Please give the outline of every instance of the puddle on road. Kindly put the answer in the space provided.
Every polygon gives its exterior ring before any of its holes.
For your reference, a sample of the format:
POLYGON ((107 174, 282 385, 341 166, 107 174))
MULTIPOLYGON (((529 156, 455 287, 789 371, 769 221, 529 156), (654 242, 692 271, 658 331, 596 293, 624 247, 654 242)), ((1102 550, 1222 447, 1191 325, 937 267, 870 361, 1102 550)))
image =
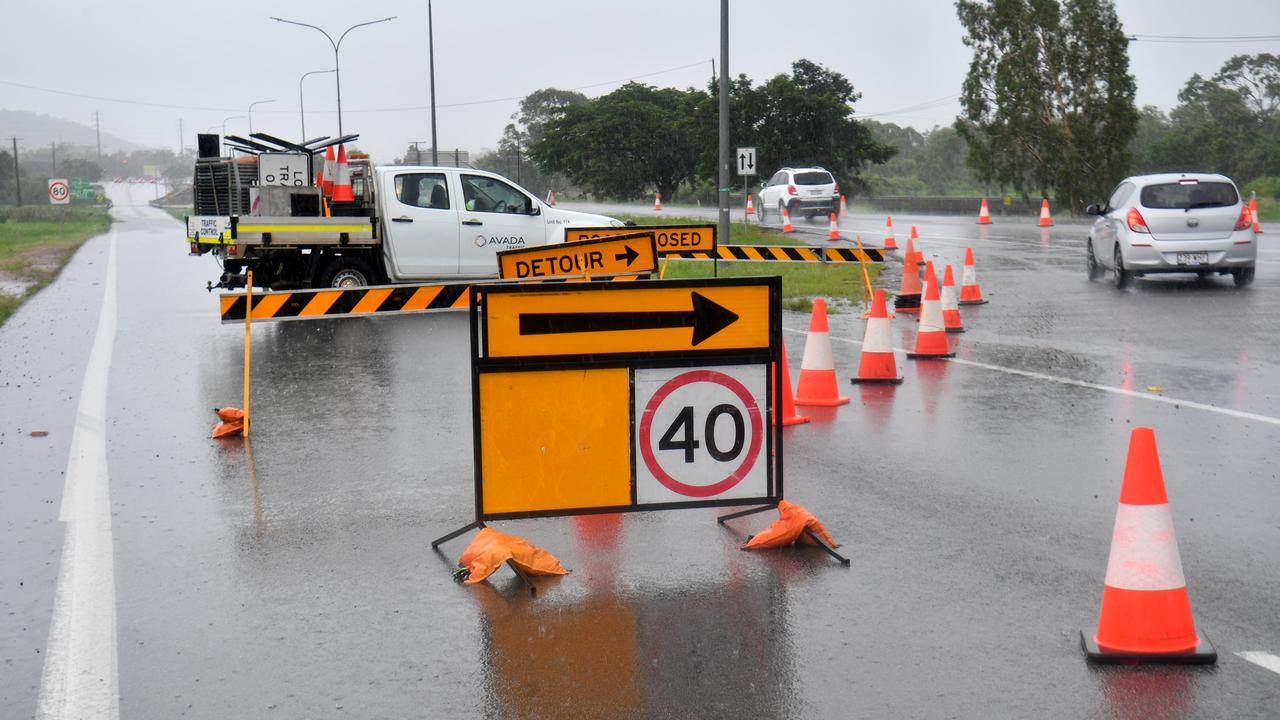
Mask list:
POLYGON ((0 295, 5 295, 13 297, 21 297, 25 295, 27 291, 34 283, 29 281, 15 280, 0 280, 0 295))

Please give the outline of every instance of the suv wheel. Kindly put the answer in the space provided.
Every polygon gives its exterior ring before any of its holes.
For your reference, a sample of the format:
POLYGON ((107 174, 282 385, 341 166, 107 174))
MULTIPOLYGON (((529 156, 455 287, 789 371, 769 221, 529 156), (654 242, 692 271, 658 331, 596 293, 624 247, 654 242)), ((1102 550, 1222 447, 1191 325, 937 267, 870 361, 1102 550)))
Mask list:
POLYGON ((1124 289, 1129 285, 1132 277, 1131 273, 1124 268, 1121 251, 1117 245, 1114 252, 1114 262, 1115 284, 1118 289, 1124 289))
POLYGON ((1089 239, 1086 246, 1086 264, 1088 277, 1090 281, 1094 281, 1100 278, 1103 273, 1103 268, 1098 264, 1091 238, 1089 239))
POLYGON ((794 218, 798 215, 800 207, 800 200, 792 200, 788 205, 788 211, 790 215, 794 218))
POLYGON ((1236 287, 1244 287, 1249 285, 1253 282, 1255 274, 1255 266, 1233 269, 1232 274, 1236 287))
POLYGON ((766 220, 766 204, 762 201, 756 209, 758 214, 757 217, 759 223, 764 224, 766 220))

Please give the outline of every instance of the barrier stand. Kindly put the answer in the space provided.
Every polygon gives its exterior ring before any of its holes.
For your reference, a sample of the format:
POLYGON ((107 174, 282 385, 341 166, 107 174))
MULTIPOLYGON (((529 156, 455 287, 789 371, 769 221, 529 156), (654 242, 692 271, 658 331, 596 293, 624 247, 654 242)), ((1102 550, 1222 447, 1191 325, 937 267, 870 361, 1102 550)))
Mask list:
POLYGON ((250 371, 251 353, 250 330, 252 305, 253 271, 247 270, 245 326, 244 357, 243 401, 244 409, 244 424, 242 436, 247 439, 250 434, 250 371))
MULTIPOLYGON (((844 566, 851 566, 851 561, 839 553, 811 530, 806 527, 802 532, 822 550, 837 560, 844 566)), ((717 517, 717 521, 720 525, 724 525, 726 521, 777 508, 777 504, 772 504, 731 513, 717 517)), ((746 542, 750 542, 754 535, 749 535, 746 542)))
MULTIPOLYGON (((432 549, 445 561, 448 567, 454 567, 453 563, 438 549, 440 545, 468 532, 486 527, 482 521, 476 521, 431 542, 432 549)), ((529 576, 523 571, 511 560, 504 562, 524 584, 529 589, 530 595, 536 597, 538 589, 529 576)))
POLYGON ((668 263, 668 259, 664 257, 661 264, 659 271, 658 279, 660 280, 664 279, 666 269, 668 263))
POLYGON ((869 303, 872 299, 871 285, 865 259, 866 255, 861 243, 860 234, 855 234, 856 244, 859 253, 858 260, 860 265, 863 281, 863 285, 862 292, 864 303, 869 303))

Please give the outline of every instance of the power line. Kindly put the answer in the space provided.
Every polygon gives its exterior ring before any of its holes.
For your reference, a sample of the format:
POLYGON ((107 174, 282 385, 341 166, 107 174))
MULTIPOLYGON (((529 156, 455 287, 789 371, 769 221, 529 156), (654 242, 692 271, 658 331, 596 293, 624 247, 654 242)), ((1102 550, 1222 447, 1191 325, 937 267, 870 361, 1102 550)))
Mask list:
POLYGON ((955 100, 960 97, 960 93, 956 93, 922 102, 918 104, 887 111, 871 113, 854 112, 853 117, 858 118, 865 118, 900 115, 911 112, 945 106, 951 103, 955 100))
POLYGON ((1144 34, 1131 34, 1126 38, 1132 42, 1182 43, 1191 44, 1231 43, 1244 42, 1280 42, 1280 35, 1232 36, 1195 36, 1144 34))
MULTIPOLYGON (((31 85, 0 79, 0 84, 31 90, 71 97, 147 107, 170 109, 215 112, 235 112, 242 108, 192 106, 160 103, 79 93, 31 85)), ((638 79, 674 72, 702 65, 707 61, 703 60, 698 62, 618 79, 571 87, 567 90, 581 90, 631 81, 638 79)), ((437 108, 463 107, 522 100, 527 96, 523 95, 446 104, 437 104, 437 108)), ((429 105, 411 106, 357 110, 346 109, 346 112, 368 113, 413 111, 429 109, 429 105)), ((292 110, 265 110, 261 113, 294 114, 292 110)), ((315 111, 326 113, 332 113, 336 111, 315 111)))

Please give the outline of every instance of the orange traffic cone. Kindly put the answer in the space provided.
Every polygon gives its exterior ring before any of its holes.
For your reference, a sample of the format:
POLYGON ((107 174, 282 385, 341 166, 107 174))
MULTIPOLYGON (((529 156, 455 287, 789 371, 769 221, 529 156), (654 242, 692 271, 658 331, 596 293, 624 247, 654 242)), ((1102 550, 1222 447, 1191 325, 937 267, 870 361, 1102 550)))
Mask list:
POLYGON ((324 179, 322 189, 323 195, 327 198, 332 198, 334 181, 336 169, 335 156, 333 146, 328 146, 325 151, 324 172, 324 179))
POLYGON ((748 194, 747 197, 746 214, 748 218, 753 217, 755 213, 752 196, 751 194, 748 194))
POLYGON ((848 403, 850 398, 838 396, 837 382, 824 298, 814 299, 810 326, 806 342, 795 400, 796 405, 824 406, 829 407, 848 403))
POLYGON ((982 292, 977 280, 973 253, 971 248, 966 248, 962 277, 962 284, 958 301, 960 305, 977 305, 989 302, 983 298, 982 292))
POLYGON ((1042 199, 1042 207, 1040 212, 1039 223, 1039 227, 1051 227, 1053 224, 1050 214, 1049 204, 1047 198, 1042 199))
MULTIPOLYGON (((783 342, 781 351, 782 361, 782 376, 783 386, 781 400, 782 426, 790 426, 798 424, 807 423, 812 419, 808 416, 800 416, 796 414, 794 398, 789 371, 785 342, 783 342)), ((774 416, 776 423, 778 410, 775 405, 774 416)))
POLYGON ((870 314, 867 319, 857 377, 851 378, 853 384, 868 383, 884 383, 899 384, 904 379, 897 371, 895 358, 890 335, 890 324, 883 289, 876 289, 870 314))
POLYGON ((324 175, 323 162, 322 167, 316 170, 315 177, 315 187, 321 190, 323 196, 324 179, 324 175))
POLYGON ((1253 225, 1253 230, 1255 234, 1259 234, 1263 232, 1260 227, 1257 208, 1256 197, 1251 197, 1249 207, 1253 225))
POLYGON ((945 332, 951 333, 961 333, 965 331, 961 320, 958 302, 958 298, 954 280, 952 267, 949 263, 945 268, 940 301, 945 332))
POLYGON ((981 203, 977 224, 991 224, 991 220, 987 200, 984 196, 981 203))
POLYGON ((355 199, 352 190, 346 152, 345 145, 339 145, 332 200, 336 202, 354 202, 355 199))
POLYGON ((923 255, 922 248, 916 226, 912 225, 911 227, 908 248, 908 254, 914 254, 915 261, 918 267, 925 262, 923 255))
POLYGON ((655 198, 654 211, 660 211, 662 210, 660 193, 655 193, 655 198))
POLYGON ((840 197, 840 202, 839 215, 841 219, 847 217, 847 208, 845 195, 842 194, 840 197))
POLYGON ((828 239, 830 241, 838 241, 840 238, 837 222, 836 214, 831 212, 830 217, 828 239))
POLYGON ((886 216, 886 233, 883 245, 883 251, 896 251, 897 249, 896 241, 894 236, 893 225, 891 216, 886 216))
POLYGON ((941 310, 939 290, 936 275, 932 272, 926 271, 925 288, 920 314, 915 351, 907 353, 909 359, 938 359, 954 357, 956 353, 949 351, 941 310))
POLYGON ((555 199, 555 192, 553 189, 548 192, 547 204, 552 207, 555 207, 556 202, 555 199))
POLYGON ((782 213, 782 218, 783 224, 782 231, 785 233, 790 233, 794 231, 786 205, 781 205, 782 213))
POLYGON ((1081 644, 1089 660, 1100 662, 1158 662, 1214 664, 1218 655, 1208 640, 1195 628, 1152 428, 1139 427, 1132 430, 1113 533, 1096 633, 1081 632, 1081 644))
POLYGON ((920 313, 922 288, 918 269, 913 252, 913 245, 909 239, 904 262, 900 291, 895 297, 895 310, 901 313, 920 313))

